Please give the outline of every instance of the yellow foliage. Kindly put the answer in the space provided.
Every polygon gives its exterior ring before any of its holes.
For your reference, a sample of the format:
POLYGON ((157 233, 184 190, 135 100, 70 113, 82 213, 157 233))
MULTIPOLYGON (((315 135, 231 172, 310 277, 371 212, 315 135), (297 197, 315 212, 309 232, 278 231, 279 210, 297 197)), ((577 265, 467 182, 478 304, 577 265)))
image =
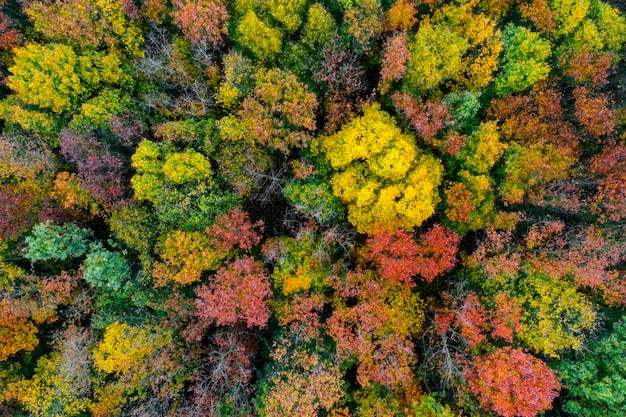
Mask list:
POLYGON ((410 229, 419 225, 434 213, 435 207, 439 200, 437 189, 442 179, 443 169, 441 162, 432 155, 419 152, 412 137, 403 133, 392 118, 375 104, 364 108, 364 115, 353 120, 339 132, 333 135, 321 138, 320 142, 332 167, 338 172, 332 178, 333 193, 348 205, 348 220, 362 233, 368 233, 377 228, 392 230, 396 228, 410 229))
POLYGON ((504 152, 507 146, 503 143, 499 141, 499 135, 496 121, 482 122, 477 130, 473 132, 459 152, 458 157, 462 162, 463 167, 477 174, 487 174, 504 152))
POLYGON ((54 183, 54 189, 52 194, 63 207, 67 209, 80 208, 88 211, 94 214, 99 210, 96 202, 87 191, 82 188, 78 179, 74 173, 69 173, 64 171, 57 174, 54 183))
POLYGON ((63 373, 59 359, 57 355, 53 355, 51 358, 43 357, 38 361, 35 375, 29 380, 23 380, 10 385, 9 390, 15 392, 16 399, 23 404, 24 408, 35 417, 71 417, 83 415, 91 407, 91 401, 86 394, 78 387, 70 376, 63 373))
POLYGON ((162 332, 158 334, 152 329, 145 327, 140 327, 130 326, 125 323, 115 322, 107 326, 103 339, 93 351, 94 367, 101 371, 117 375, 123 375, 141 366, 153 353, 156 349, 161 348, 171 343, 171 334, 167 332, 162 332))
POLYGON ((191 149, 187 149, 184 153, 173 153, 168 155, 162 167, 162 170, 166 178, 175 184, 180 184, 200 180, 212 175, 210 162, 201 154, 191 149))
POLYGON ((583 295, 578 293, 574 285, 564 280, 558 280, 540 272, 523 279, 520 286, 521 292, 517 297, 520 303, 525 306, 522 316, 523 329, 517 335, 529 348, 535 352, 558 358, 561 351, 568 349, 582 350, 585 334, 595 326, 596 312, 591 302, 583 295))
POLYGON ((193 232, 175 231, 167 235, 164 242, 157 249, 165 264, 157 264, 154 273, 158 279, 168 278, 183 284, 188 284, 199 280, 202 272, 204 271, 216 269, 220 262, 228 254, 218 251, 213 247, 207 235, 201 232, 193 232))
POLYGON ((240 43, 251 51, 261 60, 270 60, 282 50, 282 32, 265 24, 256 14, 253 10, 249 10, 241 20, 238 28, 239 39, 240 43))

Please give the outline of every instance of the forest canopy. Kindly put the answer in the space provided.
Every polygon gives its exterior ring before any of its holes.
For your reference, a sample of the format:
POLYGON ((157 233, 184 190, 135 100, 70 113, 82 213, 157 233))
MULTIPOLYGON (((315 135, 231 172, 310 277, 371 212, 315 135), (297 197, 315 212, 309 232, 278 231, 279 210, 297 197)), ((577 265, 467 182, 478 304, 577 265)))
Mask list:
POLYGON ((611 0, 0 0, 0 415, 18 417, 445 417, 626 416, 626 133, 626 4, 611 0))

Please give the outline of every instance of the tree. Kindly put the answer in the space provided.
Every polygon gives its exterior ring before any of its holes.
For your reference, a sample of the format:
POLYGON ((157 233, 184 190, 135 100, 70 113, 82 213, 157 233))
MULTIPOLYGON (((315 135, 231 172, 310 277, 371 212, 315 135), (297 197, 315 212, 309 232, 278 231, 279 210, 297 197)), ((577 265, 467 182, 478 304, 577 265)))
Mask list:
POLYGON ((406 32, 399 32, 398 34, 388 37, 385 45, 384 54, 381 65, 381 70, 379 86, 381 93, 386 93, 390 88, 393 82, 401 80, 407 71, 407 63, 411 56, 409 51, 408 36, 406 32))
POLYGON ((305 147, 311 139, 311 135, 316 129, 315 115, 317 107, 317 100, 315 94, 309 92, 305 85, 299 82, 294 74, 282 70, 277 67, 270 70, 261 70, 255 74, 256 84, 252 94, 244 99, 242 110, 238 112, 238 118, 229 117, 228 124, 221 122, 222 129, 221 134, 228 140, 236 143, 248 139, 260 145, 269 147, 288 153, 291 148, 298 148, 305 147))
POLYGON ((624 205, 626 193, 625 181, 624 181, 626 162, 626 146, 622 145, 607 147, 603 152, 592 159, 592 173, 596 179, 598 184, 597 193, 593 196, 592 210, 601 215, 603 221, 609 220, 616 222, 621 220, 625 217, 624 205))
POLYGON ((269 14, 285 28, 285 32, 290 34, 295 32, 300 26, 302 22, 301 16, 304 11, 307 4, 307 0, 297 0, 293 1, 283 0, 268 0, 261 3, 266 10, 267 10, 269 14))
POLYGON ((11 135, 13 136, 2 135, 0 138, 0 180, 3 182, 12 178, 18 181, 33 182, 48 179, 56 169, 57 161, 49 145, 39 138, 23 135, 11 135))
POLYGON ((105 54, 98 52, 89 52, 79 55, 71 46, 60 44, 53 44, 41 45, 31 43, 15 50, 15 64, 9 68, 12 75, 8 77, 8 85, 16 93, 16 97, 26 105, 33 105, 56 114, 74 111, 95 90, 104 85, 118 85, 128 82, 119 54, 113 53, 105 54))
POLYGON ((196 308, 198 317, 209 325, 213 323, 221 326, 226 325, 234 325, 239 322, 243 322, 250 328, 255 327, 264 328, 269 320, 269 308, 265 300, 272 294, 267 276, 260 263, 256 262, 250 257, 242 257, 226 267, 218 270, 209 286, 203 285, 197 290, 196 308))
POLYGON ((112 252, 106 249, 100 244, 93 245, 83 264, 83 276, 85 280, 93 286, 103 288, 109 291, 119 291, 130 278, 131 274, 130 266, 121 254, 117 252, 112 252))
POLYGON ((175 9, 172 13, 173 20, 193 45, 198 45, 204 47, 218 47, 223 45, 224 41, 223 37, 228 34, 228 25, 229 15, 224 4, 218 1, 206 0, 199 2, 192 2, 185 0, 175 0, 173 2, 175 9))
POLYGON ((80 274, 62 271, 58 276, 41 277, 25 274, 21 271, 4 269, 9 281, 2 282, 2 291, 0 291, 0 362, 21 351, 31 352, 38 346, 39 342, 37 335, 39 326, 45 323, 49 324, 54 322, 58 319, 57 308, 72 301, 72 292, 76 287, 80 274))
POLYGON ((506 144, 502 143, 499 136, 497 125, 495 122, 483 122, 468 138, 461 148, 456 156, 460 162, 462 168, 467 170, 474 174, 488 174, 491 169, 503 154, 506 148, 506 144))
POLYGON ((297 293, 325 289, 328 283, 328 276, 331 269, 330 262, 331 245, 321 236, 313 231, 304 229, 293 238, 285 236, 268 239, 262 247, 262 252, 266 261, 275 264, 272 276, 274 288, 285 296, 290 296, 297 293))
POLYGON ((282 51, 282 39, 283 35, 281 31, 268 25, 261 20, 253 10, 249 10, 241 19, 237 28, 238 37, 236 38, 241 45, 252 52, 260 61, 271 61, 274 57, 282 51))
POLYGON ((410 338, 420 330, 424 320, 423 303, 418 294, 412 293, 408 285, 382 281, 374 271, 350 271, 343 277, 334 278, 332 285, 340 297, 331 316, 327 322, 329 335, 335 340, 338 355, 341 360, 355 360, 357 364, 357 382, 365 388, 377 383, 393 389, 407 383, 413 379, 412 368, 416 361, 413 344, 410 338))
POLYGON ((612 331, 601 338, 588 343, 589 354, 582 358, 571 358, 561 361, 558 365, 558 373, 568 390, 566 400, 563 406, 563 411, 573 415, 588 417, 594 416, 600 413, 609 417, 616 417, 620 415, 626 405, 626 398, 624 394, 624 387, 626 383, 626 369, 621 359, 626 353, 626 321, 623 317, 614 323, 612 331))
POLYGON ((167 280, 172 279, 182 284, 189 284, 199 280, 201 275, 205 271, 216 270, 227 257, 232 253, 236 246, 245 252, 250 252, 253 246, 259 243, 261 238, 262 223, 251 223, 246 213, 236 209, 232 209, 226 214, 216 217, 213 225, 207 227, 204 232, 176 230, 164 236, 164 240, 157 245, 157 250, 163 261, 156 264, 153 271, 154 276, 163 284, 167 280))
POLYGON ((533 417, 543 411, 550 409, 553 399, 557 397, 560 386, 558 377, 547 366, 544 362, 520 350, 509 347, 504 347, 494 352, 474 359, 474 363, 464 371, 470 389, 477 398, 482 407, 505 417, 519 416, 524 417, 533 417))
POLYGON ((146 200, 152 202, 158 219, 170 228, 181 228, 187 230, 202 230, 218 215, 223 214, 238 201, 233 194, 220 190, 211 174, 213 170, 210 162, 205 155, 192 149, 187 149, 183 152, 177 152, 173 144, 160 144, 144 139, 137 148, 132 158, 132 165, 138 173, 130 180, 138 200, 146 200))
POLYGON ((338 365, 321 356, 320 352, 309 352, 300 347, 292 347, 288 343, 275 346, 272 353, 272 366, 267 372, 266 379, 261 382, 255 401, 257 411, 261 417, 278 417, 288 415, 296 415, 306 417, 313 417, 318 416, 320 412, 327 412, 333 409, 343 396, 341 371, 338 365))
POLYGON ((47 261, 52 259, 63 260, 82 256, 88 250, 88 244, 87 240, 91 234, 90 230, 80 228, 74 224, 68 223, 57 225, 48 222, 40 223, 32 228, 32 235, 26 237, 26 241, 28 248, 24 256, 32 262, 41 261, 47 261))
POLYGON ((577 87, 573 92, 575 99, 576 116, 579 122, 583 127, 585 131, 595 137, 602 137, 610 136, 613 132, 615 128, 615 115, 609 108, 609 102, 606 96, 602 94, 595 96, 591 96, 585 87, 577 87))
POLYGON ((462 57, 469 48, 468 41, 444 24, 434 24, 425 20, 420 26, 409 48, 411 57, 408 63, 407 72, 404 78, 404 86, 416 95, 421 95, 430 91, 442 84, 455 79, 461 72, 463 62, 462 57))
POLYGON ((520 92, 547 78, 550 71, 550 67, 547 61, 551 54, 551 46, 549 42, 541 38, 538 34, 523 27, 510 24, 505 29, 502 36, 505 51, 502 61, 501 72, 496 78, 496 90, 499 95, 504 96, 511 93, 520 92))
POLYGON ((62 130, 60 136, 61 154, 70 162, 76 164, 78 171, 78 178, 83 189, 89 192, 94 200, 110 207, 119 203, 126 195, 126 181, 123 175, 126 173, 125 162, 121 155, 113 153, 109 146, 96 138, 95 136, 66 130, 62 130))
POLYGON ((87 330, 72 325, 60 334, 61 338, 54 341, 55 351, 50 355, 41 357, 37 362, 33 378, 9 384, 8 390, 34 417, 73 417, 82 415, 89 410, 91 403, 90 396, 92 387, 91 380, 91 366, 89 350, 90 338, 87 330))
POLYGON ((378 229, 393 230, 397 228, 410 229, 419 225, 434 213, 434 207, 438 201, 436 190, 440 183, 442 171, 441 163, 432 155, 419 151, 415 146, 411 137, 402 133, 391 117, 376 106, 365 106, 363 116, 353 120, 337 134, 320 138, 320 144, 328 160, 337 173, 332 178, 333 192, 348 205, 348 219, 361 233, 371 233, 378 229))
POLYGON ((96 49, 106 46, 111 49, 121 49, 133 56, 140 56, 143 39, 141 28, 138 22, 131 20, 124 12, 123 2, 119 2, 112 0, 76 0, 68 1, 54 0, 52 1, 37 1, 30 3, 26 8, 26 12, 32 21, 36 30, 54 42, 70 43, 78 47, 90 46, 96 49))
POLYGON ((420 26, 410 46, 411 59, 409 60, 407 73, 404 79, 404 86, 416 96, 428 93, 438 94, 438 87, 449 87, 472 91, 480 90, 488 85, 497 66, 497 59, 502 49, 500 38, 500 32, 496 27, 496 22, 483 14, 473 14, 471 2, 460 6, 445 6, 438 9, 433 15, 432 20, 425 20, 420 26))

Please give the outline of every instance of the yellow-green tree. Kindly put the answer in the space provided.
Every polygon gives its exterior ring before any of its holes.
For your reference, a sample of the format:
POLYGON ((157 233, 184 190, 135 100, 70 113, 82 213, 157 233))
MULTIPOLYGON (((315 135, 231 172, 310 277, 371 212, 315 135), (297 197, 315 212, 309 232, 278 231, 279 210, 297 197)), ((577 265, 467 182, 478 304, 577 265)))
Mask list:
POLYGON ((441 162, 432 155, 418 149, 414 142, 414 138, 403 133, 391 116, 380 109, 378 105, 369 105, 364 108, 363 116, 356 118, 346 125, 337 134, 319 138, 319 145, 336 172, 332 178, 333 191, 348 207, 348 220, 362 233, 371 233, 377 230, 412 229, 434 214, 436 204, 439 202, 438 188, 444 171, 441 162))

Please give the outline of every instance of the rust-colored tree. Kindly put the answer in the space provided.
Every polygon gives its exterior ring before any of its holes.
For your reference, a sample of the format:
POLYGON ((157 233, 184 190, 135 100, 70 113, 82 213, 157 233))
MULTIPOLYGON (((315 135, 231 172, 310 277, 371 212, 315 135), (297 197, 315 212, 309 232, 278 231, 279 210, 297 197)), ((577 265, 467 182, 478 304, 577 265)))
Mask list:
POLYGON ((234 325, 239 322, 245 323, 247 327, 265 327, 269 318, 269 308, 265 300, 272 294, 267 275, 263 269, 262 265, 250 257, 244 257, 235 261, 226 267, 219 269, 210 285, 202 285, 198 290, 198 297, 196 301, 197 316, 209 325, 214 323, 218 325, 234 325))
POLYGON ((522 350, 505 347, 494 352, 475 359, 473 364, 465 370, 464 374, 468 380, 469 388, 478 399, 482 407, 494 412, 503 417, 532 417, 551 408, 552 401, 557 397, 560 387, 558 378, 553 371, 549 369, 545 363, 522 350))

